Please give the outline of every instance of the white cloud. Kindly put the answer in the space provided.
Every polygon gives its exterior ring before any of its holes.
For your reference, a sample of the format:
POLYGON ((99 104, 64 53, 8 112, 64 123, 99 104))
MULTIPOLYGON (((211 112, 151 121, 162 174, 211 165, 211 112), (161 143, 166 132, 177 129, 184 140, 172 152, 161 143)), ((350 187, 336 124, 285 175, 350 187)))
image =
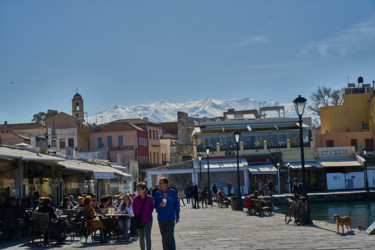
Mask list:
POLYGON ((253 44, 258 44, 265 43, 269 41, 265 36, 251 36, 245 40, 235 43, 231 45, 230 44, 230 48, 235 48, 242 47, 253 44))
POLYGON ((331 56, 335 55, 344 56, 361 51, 366 51, 374 49, 375 41, 375 15, 367 20, 353 25, 346 30, 337 33, 332 36, 322 40, 313 42, 304 47, 299 51, 299 55, 302 56, 320 55, 321 56, 331 56))

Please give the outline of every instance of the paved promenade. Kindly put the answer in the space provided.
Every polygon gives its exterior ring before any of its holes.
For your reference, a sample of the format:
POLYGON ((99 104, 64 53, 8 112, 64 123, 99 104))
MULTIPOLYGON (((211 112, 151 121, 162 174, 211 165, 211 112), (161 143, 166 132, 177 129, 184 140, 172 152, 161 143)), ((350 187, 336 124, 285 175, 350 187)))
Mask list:
MULTIPOLYGON (((315 226, 305 226, 285 225, 283 216, 279 214, 269 217, 248 216, 243 212, 239 212, 233 211, 227 208, 218 208, 215 203, 214 208, 202 209, 193 209, 189 206, 181 207, 181 219, 180 223, 176 225, 175 233, 177 245, 177 249, 203 249, 207 250, 216 249, 373 249, 375 242, 375 236, 367 236, 361 231, 355 230, 355 235, 336 235, 336 225, 318 221, 314 221, 315 226)), ((108 244, 104 246, 96 243, 80 244, 76 242, 72 244, 68 243, 62 246, 58 246, 55 248, 74 249, 84 248, 87 249, 139 249, 139 245, 138 241, 128 243, 120 242, 108 244)), ((153 249, 157 250, 162 249, 161 244, 161 238, 155 217, 152 234, 153 249)), ((32 246, 22 245, 16 245, 8 249, 28 249, 32 246)))

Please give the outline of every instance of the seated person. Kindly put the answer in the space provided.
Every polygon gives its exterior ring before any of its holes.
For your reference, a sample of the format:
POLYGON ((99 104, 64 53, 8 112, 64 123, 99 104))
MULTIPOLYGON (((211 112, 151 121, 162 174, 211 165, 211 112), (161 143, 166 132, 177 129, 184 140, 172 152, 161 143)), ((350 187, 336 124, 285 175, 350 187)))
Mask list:
MULTIPOLYGON (((57 228, 58 226, 57 217, 54 210, 51 206, 52 201, 51 198, 47 197, 41 197, 42 202, 40 207, 36 209, 36 212, 43 213, 49 213, 50 227, 52 234, 52 238, 58 239, 57 238, 57 228)), ((45 233, 44 236, 44 244, 48 244, 48 237, 49 239, 48 233, 45 233)))
MULTIPOLYGON (((113 230, 115 229, 115 225, 112 219, 107 217, 102 217, 102 219, 101 220, 106 229, 105 230, 104 232, 107 234, 108 234, 113 230)), ((99 206, 100 209, 102 214, 104 214, 108 211, 109 207, 109 205, 110 199, 107 197, 103 197, 99 206)))
POLYGON ((130 227, 131 217, 134 217, 132 206, 132 201, 130 196, 129 195, 125 195, 122 202, 119 206, 117 212, 120 213, 124 213, 129 214, 129 217, 121 218, 121 216, 118 220, 118 224, 120 229, 125 237, 125 238, 127 241, 129 237, 128 236, 130 227))
POLYGON ((102 212, 102 213, 106 213, 110 207, 109 208, 110 200, 108 197, 104 197, 101 199, 101 203, 100 203, 99 207, 102 212))
POLYGON ((228 199, 225 195, 221 189, 219 192, 218 190, 218 197, 219 197, 224 201, 228 201, 228 199))
MULTIPOLYGON (((91 196, 86 196, 83 201, 84 209, 85 214, 90 224, 90 231, 93 230, 95 231, 101 228, 102 225, 101 222, 96 216, 97 215, 94 208, 92 206, 92 200, 91 196)), ((103 235, 103 236, 105 240, 105 235, 103 235)), ((101 240, 102 242, 102 238, 101 236, 101 240)), ((81 226, 86 226, 84 225, 83 225, 81 226)), ((84 233, 86 233, 85 230, 84 233)), ((104 227, 103 228, 104 230, 104 227)))
POLYGON ((260 205, 263 207, 269 207, 270 209, 270 211, 268 212, 272 213, 272 210, 274 206, 272 202, 264 199, 265 198, 259 198, 258 193, 259 195, 258 191, 255 191, 253 194, 251 199, 254 200, 258 200, 260 201, 260 205))
POLYGON ((62 202, 60 208, 61 209, 65 210, 66 209, 70 209, 70 206, 71 204, 68 197, 65 197, 62 202))
POLYGON ((100 210, 97 199, 96 198, 92 198, 92 206, 97 214, 100 214, 100 210))

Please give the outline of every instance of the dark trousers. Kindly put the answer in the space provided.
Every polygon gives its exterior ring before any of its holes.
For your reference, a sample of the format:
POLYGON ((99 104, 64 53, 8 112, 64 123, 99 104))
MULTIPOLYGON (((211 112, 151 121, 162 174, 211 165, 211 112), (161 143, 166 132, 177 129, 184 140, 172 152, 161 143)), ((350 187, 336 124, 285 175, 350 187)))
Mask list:
POLYGON ((179 204, 182 200, 182 202, 185 207, 185 204, 183 198, 179 198, 179 204))
POLYGON ((136 236, 137 234, 137 230, 135 224, 135 217, 131 217, 130 228, 130 235, 132 236, 136 236))
POLYGON ((174 235, 175 222, 173 219, 172 221, 168 221, 164 222, 159 221, 159 227, 162 238, 162 240, 163 250, 175 250, 176 248, 175 240, 174 235))

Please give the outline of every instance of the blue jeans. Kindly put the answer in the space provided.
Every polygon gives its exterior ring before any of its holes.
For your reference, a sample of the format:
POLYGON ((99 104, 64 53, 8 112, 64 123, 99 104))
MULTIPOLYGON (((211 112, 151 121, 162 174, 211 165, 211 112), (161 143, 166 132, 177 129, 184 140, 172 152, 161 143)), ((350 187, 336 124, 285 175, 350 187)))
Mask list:
POLYGON ((159 227, 162 238, 162 242, 163 248, 165 250, 176 250, 176 246, 175 242, 174 233, 175 221, 173 220, 169 221, 159 221, 159 227))
POLYGON ((142 229, 137 229, 140 245, 140 249, 143 250, 145 250, 145 242, 146 240, 146 244, 147 250, 151 250, 151 237, 152 221, 144 223, 143 222, 144 226, 142 229))

